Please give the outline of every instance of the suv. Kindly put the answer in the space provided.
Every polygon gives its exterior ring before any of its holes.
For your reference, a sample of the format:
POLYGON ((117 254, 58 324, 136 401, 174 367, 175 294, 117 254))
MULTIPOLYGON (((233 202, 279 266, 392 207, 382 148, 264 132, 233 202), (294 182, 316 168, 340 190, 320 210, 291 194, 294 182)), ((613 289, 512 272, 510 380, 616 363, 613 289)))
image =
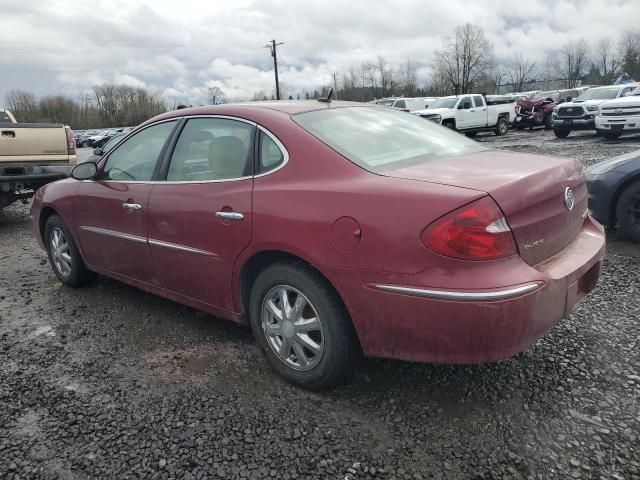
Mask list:
POLYGON ((611 86, 598 87, 587 90, 571 102, 564 103, 555 107, 552 114, 552 122, 554 133, 558 138, 564 138, 568 136, 572 130, 591 130, 595 129, 595 118, 597 115, 599 105, 607 101, 621 97, 633 90, 635 86, 629 85, 615 85, 611 86))
POLYGON ((541 92, 529 98, 521 98, 516 105, 516 117, 514 125, 516 129, 522 130, 526 127, 543 126, 547 130, 552 129, 552 113, 555 107, 561 103, 570 101, 579 95, 578 89, 569 89, 567 90, 561 90, 541 92))
POLYGON ((640 132, 640 86, 631 92, 627 93, 624 97, 602 103, 599 107, 598 115, 595 121, 595 126, 599 134, 606 138, 613 139, 618 138, 624 133, 640 132))

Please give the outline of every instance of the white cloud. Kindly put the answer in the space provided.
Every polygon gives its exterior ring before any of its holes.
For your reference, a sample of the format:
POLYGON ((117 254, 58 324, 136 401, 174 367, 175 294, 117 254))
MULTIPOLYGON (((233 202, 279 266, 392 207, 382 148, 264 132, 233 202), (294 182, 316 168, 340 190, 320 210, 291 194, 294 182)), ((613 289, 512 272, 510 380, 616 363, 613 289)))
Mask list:
POLYGON ((434 52, 458 25, 467 21, 480 25, 494 45, 497 59, 505 60, 517 50, 540 62, 548 51, 557 51, 567 40, 585 37, 592 43, 604 36, 618 37, 625 29, 637 29, 640 7, 639 0, 532 0, 525 2, 506 0, 450 0, 436 4, 417 0, 397 0, 393 2, 373 2, 365 0, 310 0, 296 3, 284 0, 220 0, 205 3, 198 0, 142 0, 135 2, 120 0, 98 0, 88 3, 81 0, 54 2, 31 0, 4 9, 0 40, 0 101, 10 89, 21 88, 40 94, 57 93, 75 94, 99 83, 116 81, 160 90, 169 100, 197 104, 206 101, 208 86, 220 86, 230 99, 246 99, 259 89, 271 93, 274 87, 272 58, 265 44, 274 37, 285 43, 278 50, 280 76, 285 93, 295 95, 330 83, 332 72, 343 72, 381 54, 396 67, 409 58, 416 64, 421 81, 427 81, 434 52))

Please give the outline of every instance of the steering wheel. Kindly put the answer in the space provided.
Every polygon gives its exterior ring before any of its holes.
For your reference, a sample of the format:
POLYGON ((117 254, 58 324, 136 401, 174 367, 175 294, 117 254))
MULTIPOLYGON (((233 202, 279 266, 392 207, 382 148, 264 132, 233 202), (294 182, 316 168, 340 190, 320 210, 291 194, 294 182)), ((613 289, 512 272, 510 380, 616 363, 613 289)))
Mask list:
POLYGON ((117 180, 113 178, 112 177, 111 173, 113 172, 117 174, 123 174, 128 177, 132 180, 134 181, 136 180, 134 176, 124 170, 120 169, 116 167, 112 167, 109 172, 109 176, 111 180, 117 180))

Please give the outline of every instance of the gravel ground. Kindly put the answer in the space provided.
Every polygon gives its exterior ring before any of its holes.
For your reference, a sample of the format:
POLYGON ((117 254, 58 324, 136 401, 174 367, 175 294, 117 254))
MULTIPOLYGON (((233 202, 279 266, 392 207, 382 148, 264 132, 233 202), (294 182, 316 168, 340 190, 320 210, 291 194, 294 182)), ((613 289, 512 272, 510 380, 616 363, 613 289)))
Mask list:
MULTIPOLYGON (((622 240, 614 230, 608 233, 608 254, 600 284, 584 304, 526 352, 503 362, 479 366, 439 366, 366 359, 349 385, 324 394, 311 394, 288 385, 267 368, 252 340, 249 331, 105 278, 77 291, 59 285, 30 231, 27 206, 13 205, 0 216, 0 478, 82 479, 87 478, 178 478, 501 479, 640 479, 640 247, 622 240)), ((640 147, 640 137, 605 142, 591 135, 576 135, 559 141, 549 132, 511 132, 507 137, 481 136, 477 139, 509 150, 575 156, 588 164, 640 147)))

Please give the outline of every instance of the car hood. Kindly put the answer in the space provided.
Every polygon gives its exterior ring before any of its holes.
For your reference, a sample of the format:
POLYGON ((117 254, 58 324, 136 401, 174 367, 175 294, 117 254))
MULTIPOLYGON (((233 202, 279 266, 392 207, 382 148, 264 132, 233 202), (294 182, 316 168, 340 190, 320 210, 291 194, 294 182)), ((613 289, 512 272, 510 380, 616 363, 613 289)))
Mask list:
POLYGON ((640 105, 640 95, 631 95, 633 96, 621 97, 614 100, 609 100, 601 104, 602 107, 613 107, 618 106, 623 107, 640 105))
POLYGON ((592 99, 594 100, 589 100, 578 102, 566 102, 562 104, 562 107, 567 107, 565 106, 571 107, 578 106, 576 107, 582 106, 599 105, 605 102, 611 100, 597 99, 592 99))

